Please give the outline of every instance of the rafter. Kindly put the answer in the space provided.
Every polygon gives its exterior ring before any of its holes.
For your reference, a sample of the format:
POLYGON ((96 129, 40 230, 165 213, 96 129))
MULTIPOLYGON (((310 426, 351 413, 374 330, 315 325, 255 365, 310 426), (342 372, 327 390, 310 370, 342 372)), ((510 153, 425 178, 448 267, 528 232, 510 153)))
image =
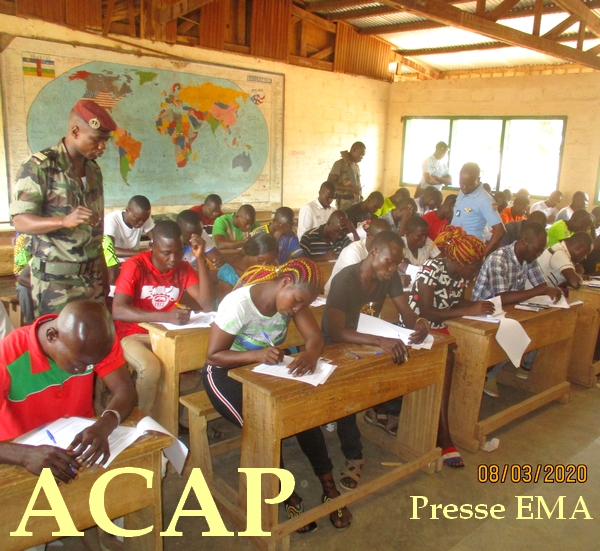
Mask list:
POLYGON ((520 0, 505 0, 493 9, 480 15, 492 21, 496 21, 500 19, 519 3, 520 0))
POLYGON ((398 64, 411 69, 415 71, 419 74, 423 76, 427 79, 433 80, 437 80, 442 78, 442 73, 438 70, 422 62, 418 62, 400 55, 396 55, 396 60, 398 64))
POLYGON ((180 0, 173 4, 164 5, 158 12, 156 17, 159 24, 163 24, 176 19, 181 16, 189 13, 212 1, 213 0, 180 0))
POLYGON ((306 6, 306 11, 311 12, 332 10, 337 9, 355 6, 359 6, 370 3, 368 0, 325 0, 320 2, 312 2, 306 6))
POLYGON ((556 38, 577 22, 577 16, 571 15, 543 35, 541 37, 547 39, 552 40, 556 38))
POLYGON ((321 15, 329 21, 340 21, 352 19, 358 19, 382 15, 386 15, 394 13, 398 13, 398 9, 382 6, 383 7, 378 7, 359 9, 335 13, 329 13, 321 15))
MULTIPOLYGON (((444 27, 445 25, 429 21, 417 21, 415 22, 405 23, 368 27, 359 30, 360 34, 393 34, 444 27)), ((505 20, 536 16, 536 9, 540 10, 539 17, 541 22, 541 15, 561 13, 564 13, 564 9, 555 5, 547 6, 543 6, 543 0, 539 0, 539 4, 529 7, 516 10, 512 10, 505 14, 501 19, 505 20)), ((585 4, 592 9, 600 8, 600 0, 593 0, 585 4)), ((536 34, 534 26, 534 35, 536 34)))
POLYGON ((558 5, 570 13, 577 17, 580 21, 584 22, 588 29, 600 38, 600 18, 585 4, 580 0, 552 0, 558 5))
POLYGON ((439 0, 428 0, 424 2, 420 0, 381 0, 385 5, 399 6, 412 13, 454 27, 486 36, 519 47, 523 47, 574 63, 580 63, 596 69, 600 70, 600 58, 594 55, 554 42, 543 37, 537 37, 502 25, 488 20, 474 14, 469 13, 439 0))
POLYGON ((326 20, 319 16, 302 9, 292 4, 291 10, 292 16, 298 17, 300 19, 312 24, 320 27, 329 32, 336 33, 336 25, 326 20))

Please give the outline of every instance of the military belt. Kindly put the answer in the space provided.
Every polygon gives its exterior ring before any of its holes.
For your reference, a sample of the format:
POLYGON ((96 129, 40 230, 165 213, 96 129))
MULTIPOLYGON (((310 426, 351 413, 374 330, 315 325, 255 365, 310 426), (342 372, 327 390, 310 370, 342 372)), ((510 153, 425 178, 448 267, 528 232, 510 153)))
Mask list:
POLYGON ((79 263, 73 262, 55 262, 45 261, 34 256, 31 260, 31 264, 34 269, 41 273, 56 276, 80 276, 92 272, 98 263, 98 259, 91 260, 79 263))

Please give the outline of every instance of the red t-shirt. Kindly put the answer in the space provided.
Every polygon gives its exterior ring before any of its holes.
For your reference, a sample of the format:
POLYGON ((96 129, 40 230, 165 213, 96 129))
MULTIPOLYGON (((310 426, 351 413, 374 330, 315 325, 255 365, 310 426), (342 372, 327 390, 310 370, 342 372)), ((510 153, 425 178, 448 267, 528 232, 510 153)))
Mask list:
POLYGON ((222 215, 223 213, 220 211, 216 218, 212 218, 206 217, 203 212, 203 208, 204 204, 201 205, 192 207, 189 209, 199 214, 203 225, 206 229, 207 225, 208 227, 212 227, 214 224, 214 222, 217 217, 222 215))
MULTIPOLYGON (((170 271, 162 273, 154 266, 151 259, 152 251, 148 251, 132 257, 123 263, 116 284, 115 295, 120 293, 133 297, 132 306, 143 310, 156 312, 161 311, 167 312, 176 307, 175 302, 180 301, 184 291, 188 288, 199 283, 198 275, 188 262, 180 261, 178 265, 170 271)), ((148 332, 136 323, 115 321, 117 334, 121 339, 129 335, 148 332)))
POLYGON ((12 439, 40 426, 65 416, 94 417, 93 402, 94 371, 102 378, 125 364, 119 339, 115 338, 110 352, 102 361, 83 373, 69 373, 63 370, 44 354, 37 339, 37 331, 39 326, 49 320, 57 318, 56 313, 38 318, 32 325, 22 327, 13 331, 0 341, 0 441, 12 439))
POLYGON ((426 220, 429 226, 429 232, 428 236, 431 240, 435 240, 444 227, 449 223, 449 219, 441 219, 436 215, 435 211, 430 211, 422 215, 422 218, 426 220))

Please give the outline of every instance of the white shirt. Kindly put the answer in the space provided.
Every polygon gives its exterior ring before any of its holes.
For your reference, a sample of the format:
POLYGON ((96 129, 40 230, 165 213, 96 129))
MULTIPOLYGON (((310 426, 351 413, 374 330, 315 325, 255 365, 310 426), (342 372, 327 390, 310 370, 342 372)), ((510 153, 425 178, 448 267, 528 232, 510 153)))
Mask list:
POLYGON ((567 206, 560 210, 556 216, 555 221, 556 222, 561 220, 568 221, 572 216, 574 212, 574 210, 569 206, 567 206))
POLYGON ((402 237, 405 245, 405 251, 404 249, 405 259, 411 264, 421 266, 427 260, 435 258, 440 255, 440 250, 430 238, 427 238, 425 245, 418 250, 417 258, 413 255, 408 246, 405 237, 402 237))
POLYGON ((556 207, 548 207, 544 200, 532 204, 530 208, 530 212, 541 211, 545 214, 548 218, 552 216, 556 217, 559 211, 556 207))
POLYGON ((544 274, 547 283, 551 286, 557 287, 566 281, 562 273, 562 271, 570 268, 574 270, 575 268, 565 242, 559 242, 544 251, 537 261, 544 274))
POLYGON ((343 249, 335 263, 331 275, 324 288, 324 293, 326 297, 328 295, 333 277, 344 268, 351 265, 356 264, 368 257, 368 252, 366 248, 366 238, 352 243, 343 249))
MULTIPOLYGON (((432 155, 424 160, 422 166, 422 173, 428 173, 433 176, 444 177, 449 175, 448 165, 441 160, 439 160, 433 155, 432 155)), ((432 186, 441 189, 444 184, 430 184, 425 181, 425 177, 423 175, 420 183, 424 189, 424 187, 432 186)))
POLYGON ((316 228, 326 223, 331 215, 334 211, 333 207, 324 208, 321 204, 318 199, 316 199, 300 209, 298 217, 298 229, 297 234, 299 241, 305 232, 311 229, 316 228))
POLYGON ((104 217, 104 234, 113 237, 115 247, 126 249, 139 249, 140 240, 142 233, 147 233, 153 229, 155 224, 151 216, 141 228, 130 228, 124 223, 123 216, 124 211, 113 211, 104 217))

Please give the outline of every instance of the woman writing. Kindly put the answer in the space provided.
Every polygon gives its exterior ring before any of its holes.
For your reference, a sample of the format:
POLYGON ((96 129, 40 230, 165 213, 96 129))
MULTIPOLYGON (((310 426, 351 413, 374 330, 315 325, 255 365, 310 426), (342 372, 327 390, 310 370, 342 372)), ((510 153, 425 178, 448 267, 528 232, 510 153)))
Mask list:
MULTIPOLYGON (((227 370, 253 363, 277 364, 283 359, 283 350, 269 345, 269 341, 276 345, 283 343, 286 336, 288 323, 292 317, 305 342, 305 351, 299 354, 289 366, 290 372, 297 376, 313 372, 324 347, 324 342, 318 325, 308 307, 317 296, 321 278, 319 270, 310 260, 300 258, 291 261, 278 268, 256 266, 241 277, 244 285, 226 296, 221 303, 211 329, 207 351, 207 363, 203 371, 203 385, 215 409, 225 418, 239 427, 243 426, 242 409, 242 384, 228 377, 227 370)), ((332 472, 333 467, 327 451, 321 427, 316 427, 296 435, 299 445, 309 460, 322 486, 322 501, 327 501, 339 495, 334 482, 332 472)), ((346 507, 330 514, 331 523, 338 529, 348 528, 353 517, 346 507)), ((294 492, 286 502, 286 512, 291 519, 305 511, 302 499, 294 492)), ((316 529, 316 522, 302 528, 297 532, 308 532, 316 529)))

